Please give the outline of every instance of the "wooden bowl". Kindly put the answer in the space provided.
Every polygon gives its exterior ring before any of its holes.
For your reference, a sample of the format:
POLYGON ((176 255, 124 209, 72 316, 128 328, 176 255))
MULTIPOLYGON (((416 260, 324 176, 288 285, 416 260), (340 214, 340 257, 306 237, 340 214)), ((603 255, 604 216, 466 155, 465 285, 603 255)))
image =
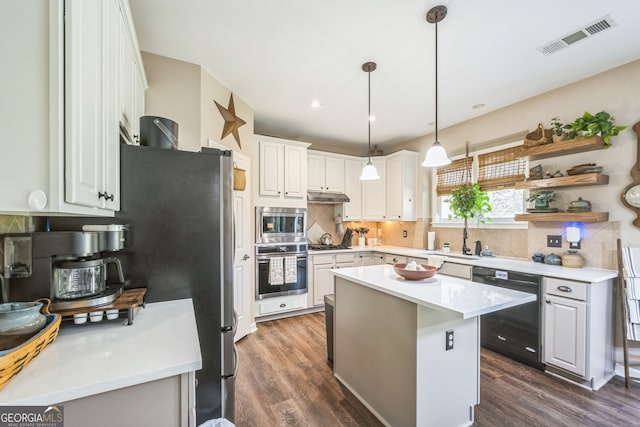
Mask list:
POLYGON ((407 280, 421 280, 432 277, 435 273, 437 269, 436 267, 424 264, 419 264, 425 269, 424 271, 418 270, 405 270, 406 263, 398 263, 393 266, 395 273, 403 277, 407 280))

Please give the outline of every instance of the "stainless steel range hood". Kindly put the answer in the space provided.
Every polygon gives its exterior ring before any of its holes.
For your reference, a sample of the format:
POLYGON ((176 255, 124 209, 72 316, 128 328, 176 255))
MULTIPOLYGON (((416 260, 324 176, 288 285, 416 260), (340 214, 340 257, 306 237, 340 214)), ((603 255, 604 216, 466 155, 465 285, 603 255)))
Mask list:
POLYGON ((308 203, 325 204, 338 204, 348 202, 350 201, 349 197, 343 193, 331 193, 310 191, 308 193, 308 203))

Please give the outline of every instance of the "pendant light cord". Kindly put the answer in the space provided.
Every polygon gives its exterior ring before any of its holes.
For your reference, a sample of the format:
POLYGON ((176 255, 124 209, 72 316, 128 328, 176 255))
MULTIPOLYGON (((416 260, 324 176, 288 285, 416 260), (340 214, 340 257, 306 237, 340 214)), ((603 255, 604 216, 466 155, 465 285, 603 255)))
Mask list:
POLYGON ((371 142, 371 98, 370 80, 371 72, 369 69, 368 74, 368 119, 367 117, 368 125, 368 161, 371 162, 371 152, 370 148, 371 142))
POLYGON ((439 141, 438 138, 438 22, 436 19, 435 26, 435 141, 439 141))

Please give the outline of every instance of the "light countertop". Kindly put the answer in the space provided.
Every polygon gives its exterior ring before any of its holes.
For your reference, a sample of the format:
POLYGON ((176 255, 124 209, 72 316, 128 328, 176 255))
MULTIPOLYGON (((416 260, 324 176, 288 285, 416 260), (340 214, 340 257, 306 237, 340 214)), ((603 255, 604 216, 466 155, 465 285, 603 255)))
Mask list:
POLYGON ((309 250, 310 255, 352 252, 372 252, 385 253, 418 258, 426 258, 430 255, 444 256, 444 261, 455 263, 514 271, 564 279, 594 283, 601 282, 618 277, 618 272, 614 270, 587 267, 579 268, 571 268, 534 262, 530 260, 504 257, 491 257, 467 256, 460 254, 420 249, 391 246, 355 246, 348 249, 326 250, 309 250))
POLYGON ((536 295, 473 282, 468 280, 437 274, 431 278, 419 281, 409 281, 395 274, 391 265, 374 265, 376 266, 356 267, 335 269, 329 271, 336 276, 408 301, 436 310, 456 313, 463 319, 471 318, 484 314, 515 306, 536 300, 536 295))
POLYGON ((0 405, 50 405, 202 369, 202 361, 192 301, 188 299, 147 304, 137 315, 132 325, 126 326, 126 320, 122 318, 116 320, 65 326, 61 328, 58 337, 6 384, 0 392, 0 405))

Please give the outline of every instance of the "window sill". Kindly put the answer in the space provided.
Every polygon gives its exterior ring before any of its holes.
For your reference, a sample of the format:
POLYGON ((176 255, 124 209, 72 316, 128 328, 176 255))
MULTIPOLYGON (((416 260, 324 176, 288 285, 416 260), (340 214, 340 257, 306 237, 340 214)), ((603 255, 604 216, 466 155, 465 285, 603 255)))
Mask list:
MULTIPOLYGON (((487 222, 484 224, 478 224, 474 221, 468 223, 468 228, 471 229, 528 229, 529 223, 524 221, 501 222, 497 221, 493 222, 487 222)), ((437 222, 433 221, 430 225, 434 228, 464 228, 464 221, 447 221, 437 222)))

